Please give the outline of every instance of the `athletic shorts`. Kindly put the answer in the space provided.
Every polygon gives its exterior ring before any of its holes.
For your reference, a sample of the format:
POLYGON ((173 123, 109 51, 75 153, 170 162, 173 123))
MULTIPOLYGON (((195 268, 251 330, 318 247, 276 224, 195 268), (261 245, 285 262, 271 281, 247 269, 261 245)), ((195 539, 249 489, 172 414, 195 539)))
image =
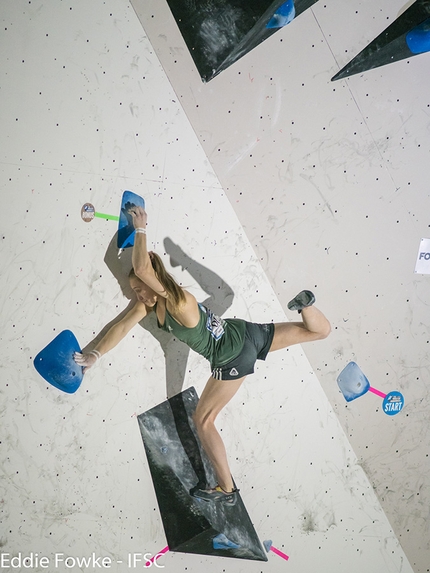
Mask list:
POLYGON ((241 378, 254 372, 254 366, 257 359, 261 360, 265 360, 271 346, 274 335, 274 323, 264 324, 259 324, 246 322, 246 326, 244 346, 238 356, 226 364, 219 367, 213 367, 212 376, 218 380, 233 380, 241 378))

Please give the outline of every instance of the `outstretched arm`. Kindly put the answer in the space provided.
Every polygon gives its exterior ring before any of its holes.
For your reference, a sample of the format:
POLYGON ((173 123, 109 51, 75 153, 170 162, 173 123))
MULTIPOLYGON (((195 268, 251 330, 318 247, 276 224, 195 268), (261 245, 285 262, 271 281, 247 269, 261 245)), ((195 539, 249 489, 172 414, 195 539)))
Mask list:
POLYGON ((118 322, 112 326, 99 342, 93 350, 85 354, 75 353, 74 358, 75 362, 84 368, 83 373, 85 373, 100 357, 108 352, 118 344, 135 325, 139 322, 147 315, 148 311, 147 307, 142 302, 137 302, 129 312, 118 322))

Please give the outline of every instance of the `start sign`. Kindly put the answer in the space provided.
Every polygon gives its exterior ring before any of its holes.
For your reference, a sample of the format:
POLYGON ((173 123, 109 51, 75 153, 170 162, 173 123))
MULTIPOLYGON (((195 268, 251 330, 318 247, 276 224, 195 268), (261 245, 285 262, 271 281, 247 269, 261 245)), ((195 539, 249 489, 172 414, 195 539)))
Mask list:
POLYGON ((383 402, 383 411, 388 415, 392 416, 397 414, 403 409, 404 403, 404 398, 402 394, 397 391, 393 391, 386 395, 383 402))

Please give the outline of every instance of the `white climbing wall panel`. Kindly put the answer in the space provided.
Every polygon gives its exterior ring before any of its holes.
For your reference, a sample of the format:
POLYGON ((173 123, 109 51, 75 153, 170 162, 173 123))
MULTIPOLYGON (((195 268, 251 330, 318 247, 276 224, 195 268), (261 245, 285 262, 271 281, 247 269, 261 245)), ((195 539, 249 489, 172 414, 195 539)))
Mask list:
MULTIPOLYGON (((227 117, 252 117, 244 131, 232 129, 216 106, 204 136, 207 111, 193 116, 191 106, 200 111, 208 93, 215 98, 216 83, 201 86, 184 48, 171 43, 172 22, 162 16, 157 33, 149 25, 155 12, 139 13, 149 40, 132 7, 125 0, 5 1, 1 12, 0 59, 2 129, 0 133, 2 262, 1 337, 4 358, 1 368, 1 565, 12 572, 11 557, 47 557, 51 571, 92 571, 98 568, 77 565, 78 558, 100 557, 109 559, 111 572, 131 571, 129 556, 163 549, 165 540, 135 415, 166 399, 165 357, 159 343, 139 326, 86 376, 77 394, 65 395, 45 383, 32 366, 33 357, 60 331, 69 327, 84 346, 129 303, 104 260, 117 224, 100 219, 85 224, 79 215, 82 204, 91 201, 99 212, 117 215, 122 193, 127 188, 145 197, 149 216, 148 237, 154 249, 164 253, 167 237, 191 258, 220 276, 235 293, 226 314, 257 321, 285 321, 285 302, 303 286, 315 287, 320 305, 333 321, 334 333, 328 340, 271 355, 248 380, 221 417, 220 423, 235 477, 258 534, 290 556, 288 563, 270 552, 269 564, 168 553, 160 561, 168 571, 283 571, 382 572, 424 572, 425 545, 406 556, 398 541, 409 527, 418 531, 421 506, 414 501, 416 522, 389 513, 382 492, 399 481, 425 495, 425 450, 417 468, 389 469, 393 446, 400 460, 413 452, 414 440, 424 440, 426 401, 424 380, 404 387, 398 379, 410 408, 392 420, 377 411, 377 398, 368 396, 345 408, 336 390, 335 378, 345 362, 359 352, 363 369, 382 332, 404 331, 388 321, 396 318, 393 294, 369 272, 372 294, 388 301, 377 308, 366 302, 361 273, 350 264, 351 232, 358 242, 352 258, 385 273, 375 245, 376 222, 365 235, 354 229, 353 216, 378 220, 380 248, 386 232, 402 228, 389 217, 385 226, 374 204, 395 207, 388 183, 372 195, 371 180, 388 176, 386 166, 372 165, 373 149, 362 126, 355 146, 332 132, 331 145, 319 145, 313 129, 327 132, 341 111, 352 128, 362 120, 349 89, 325 85, 321 107, 305 106, 299 87, 300 69, 306 69, 305 84, 338 71, 321 36, 318 57, 298 51, 310 66, 298 68, 297 61, 288 63, 297 112, 285 111, 283 84, 245 68, 227 70, 218 79, 232 84, 218 99, 227 117), (262 148, 252 142, 261 136, 255 110, 272 131, 262 148), (293 189, 289 197, 272 194, 274 178, 283 176, 277 190, 293 189), (175 75, 167 66, 171 45, 178 53, 175 75), (345 176, 341 156, 346 146, 352 167, 345 176), (282 144, 277 152, 268 142, 276 130, 282 144), (292 120, 308 127, 284 135, 292 120), (259 151, 258 168, 250 169, 248 156, 259 151), (407 436, 408 418, 414 422, 414 438, 407 436), (227 115, 229 109, 233 91, 237 113, 227 115), (318 129, 308 114, 322 115, 318 129), (250 97, 246 78, 260 102, 250 97), (179 82, 188 82, 188 92, 181 93, 179 82), (331 182, 327 191, 315 178, 331 182), (286 169, 274 172, 278 160, 286 169), (260 185, 267 179, 267 196, 260 185), (376 338, 367 342, 365 330, 376 338), (284 147, 284 136, 294 148, 284 147), (339 250, 337 263, 330 262, 339 250)), ((270 66, 279 71, 288 29, 255 50, 256 66, 271 52, 270 66)), ((201 392, 209 372, 204 360, 191 354, 183 383, 201 392)), ((414 194, 414 214, 407 213, 406 191, 397 203, 400 214, 414 225, 425 214, 414 194)), ((381 343, 377 360, 368 362, 367 374, 381 379, 389 350, 381 343)), ((203 299, 206 295, 189 274, 177 266, 171 270, 180 281, 203 299)), ((423 303, 425 279, 415 276, 409 305, 423 303)), ((414 237, 401 233, 408 247, 412 272, 423 226, 414 237)), ((404 139, 404 146, 425 145, 425 130, 404 139)), ((302 15, 308 34, 322 32, 310 15, 302 15)), ((409 259, 407 248, 391 256, 407 267, 409 259)), ((364 38, 342 37, 352 51, 364 38)), ((408 344, 402 347, 404 367, 407 371, 408 344)), ((409 288, 406 282, 398 299, 403 301, 409 288)), ((388 269, 399 269, 389 254, 388 269)), ((399 169, 402 186, 409 177, 399 169)), ((410 327, 417 338, 418 319, 410 327)), ((419 181, 415 169, 410 180, 419 181)))

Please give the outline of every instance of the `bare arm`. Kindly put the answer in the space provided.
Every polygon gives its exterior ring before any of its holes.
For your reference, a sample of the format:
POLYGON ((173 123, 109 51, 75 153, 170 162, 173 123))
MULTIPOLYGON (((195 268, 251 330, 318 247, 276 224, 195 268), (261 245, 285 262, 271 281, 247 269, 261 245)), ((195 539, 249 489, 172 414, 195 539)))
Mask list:
POLYGON ((136 231, 132 255, 132 263, 134 271, 137 277, 153 290, 158 295, 167 299, 167 293, 155 274, 147 248, 146 226, 147 222, 147 213, 142 207, 133 206, 129 211, 132 216, 134 226, 136 231))
POLYGON ((112 326, 99 342, 95 348, 90 352, 85 354, 75 353, 74 358, 77 363, 84 368, 84 374, 90 367, 94 365, 98 358, 105 354, 115 347, 127 334, 130 330, 148 314, 148 310, 143 303, 137 302, 129 312, 118 322, 112 326))

